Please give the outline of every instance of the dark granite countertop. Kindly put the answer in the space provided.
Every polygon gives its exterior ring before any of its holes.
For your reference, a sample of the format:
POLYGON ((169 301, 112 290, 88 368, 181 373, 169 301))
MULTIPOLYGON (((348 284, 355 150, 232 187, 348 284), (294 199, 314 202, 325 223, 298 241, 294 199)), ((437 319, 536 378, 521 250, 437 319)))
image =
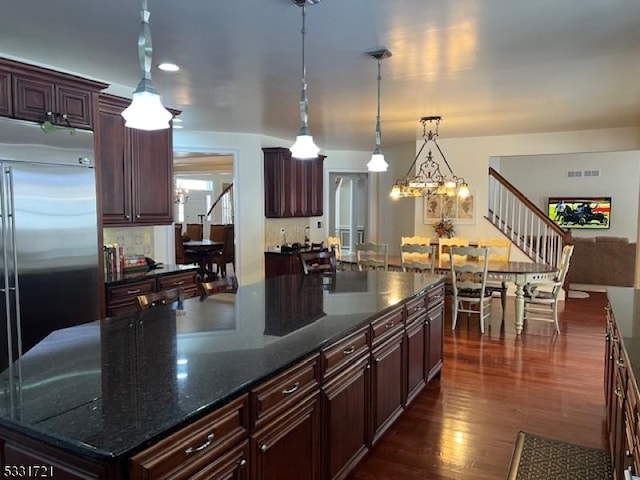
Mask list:
POLYGON ((153 278, 170 274, 196 270, 198 269, 198 265, 163 265, 162 267, 151 270, 136 271, 111 274, 105 278, 105 283, 107 286, 111 286, 135 282, 149 278, 153 278))
POLYGON ((629 357, 629 370, 635 378, 636 385, 640 386, 640 290, 629 287, 608 287, 607 294, 619 333, 622 338, 622 342, 629 357))
POLYGON ((0 377, 0 424, 75 453, 104 460, 124 459, 309 355, 359 327, 400 302, 443 281, 437 276, 397 272, 355 272, 338 272, 332 287, 309 283, 309 276, 283 276, 240 287, 237 294, 219 294, 201 301, 197 298, 186 300, 177 307, 156 308, 134 316, 101 320, 53 332, 0 377), (19 374, 11 388, 8 376, 19 374))

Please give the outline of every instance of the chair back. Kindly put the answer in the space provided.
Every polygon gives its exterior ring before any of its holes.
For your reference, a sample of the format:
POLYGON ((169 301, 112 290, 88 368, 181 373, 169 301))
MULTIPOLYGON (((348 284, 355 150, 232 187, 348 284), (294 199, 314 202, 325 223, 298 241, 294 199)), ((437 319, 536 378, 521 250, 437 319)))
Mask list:
POLYGON ((478 247, 487 247, 489 250, 489 262, 508 262, 510 259, 510 254, 512 242, 507 238, 484 238, 478 240, 478 247))
POLYGON ((192 240, 199 241, 203 239, 203 225, 198 223, 188 223, 186 227, 186 235, 192 240))
POLYGON ((478 296, 481 298, 485 297, 485 291, 488 267, 488 248, 484 247, 451 247, 450 255, 462 258, 467 259, 471 256, 479 260, 459 262, 454 261, 450 262, 451 275, 453 292, 455 297, 478 296))
POLYGON ((170 303, 182 301, 184 297, 184 291, 180 288, 175 288, 158 292, 152 292, 147 294, 141 295, 137 297, 137 306, 139 311, 144 311, 154 307, 170 304, 170 303))
POLYGON ((200 300, 203 300, 211 295, 222 293, 236 293, 238 288, 237 277, 233 275, 229 275, 229 276, 221 278, 217 280, 200 283, 201 293, 200 300))
POLYGON ((430 245, 431 243, 431 238, 429 237, 415 236, 402 236, 401 239, 401 245, 407 244, 424 245, 430 245))
POLYGON ((328 236, 327 239, 326 244, 328 249, 334 251, 338 260, 340 260, 342 256, 341 242, 339 237, 335 236, 328 236))
POLYGON ((574 249, 574 245, 565 245, 563 248, 558 272, 555 279, 555 283, 553 292, 556 297, 563 286, 569 269, 570 261, 574 249))
POLYGON ((450 250, 453 247, 465 247, 469 246, 469 240, 465 238, 455 237, 447 238, 441 237, 438 241, 438 256, 440 261, 444 260, 448 261, 451 259, 450 250))
POLYGON ((305 275, 318 273, 325 274, 335 274, 337 265, 335 253, 332 251, 312 251, 310 252, 304 252, 299 254, 303 269, 305 275))
POLYGON ((176 260, 175 260, 178 265, 187 263, 184 249, 182 237, 182 224, 175 224, 175 254, 176 260))
POLYGON ((376 269, 388 270, 388 244, 379 244, 371 242, 367 243, 359 243, 355 245, 356 257, 357 265, 359 270, 376 269))
POLYGON ((210 240, 214 241, 223 242, 226 228, 226 225, 222 224, 210 224, 210 231, 209 236, 210 240))
POLYGON ((401 254, 401 260, 403 271, 408 272, 412 271, 417 272, 428 272, 433 273, 435 264, 435 247, 428 244, 415 244, 403 243, 400 248, 401 254))

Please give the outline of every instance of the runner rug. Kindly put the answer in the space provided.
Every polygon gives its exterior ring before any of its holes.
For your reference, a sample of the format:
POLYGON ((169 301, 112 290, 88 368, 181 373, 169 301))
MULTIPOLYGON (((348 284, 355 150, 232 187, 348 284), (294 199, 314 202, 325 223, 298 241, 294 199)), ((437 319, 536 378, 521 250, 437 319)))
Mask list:
POLYGON ((518 433, 507 480, 609 480, 614 478, 609 453, 605 451, 541 437, 522 431, 518 433))

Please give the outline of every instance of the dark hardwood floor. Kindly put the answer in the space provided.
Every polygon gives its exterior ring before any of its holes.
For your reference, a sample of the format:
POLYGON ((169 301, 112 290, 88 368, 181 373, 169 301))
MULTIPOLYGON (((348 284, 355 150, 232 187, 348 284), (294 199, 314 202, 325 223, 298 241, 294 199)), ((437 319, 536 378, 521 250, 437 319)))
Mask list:
POLYGON ((451 331, 450 311, 447 311, 447 324, 445 330, 444 367, 440 379, 433 382, 421 393, 352 474, 348 480, 436 480, 440 479, 465 480, 506 479, 516 435, 519 430, 596 448, 607 449, 603 387, 604 338, 606 293, 592 292, 587 299, 568 299, 561 314, 561 335, 556 335, 552 324, 532 321, 525 325, 525 333, 515 336, 513 302, 510 296, 505 322, 501 321, 501 308, 498 300, 494 300, 491 328, 481 335, 476 317, 469 324, 464 316, 460 318, 455 332, 451 331))

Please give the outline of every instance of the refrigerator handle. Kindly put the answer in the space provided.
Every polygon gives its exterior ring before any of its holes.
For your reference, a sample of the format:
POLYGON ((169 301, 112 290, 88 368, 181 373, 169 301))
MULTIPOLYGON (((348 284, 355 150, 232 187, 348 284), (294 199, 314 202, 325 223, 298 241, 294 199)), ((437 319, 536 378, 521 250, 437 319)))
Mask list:
MULTIPOLYGON (((13 290, 15 298, 15 321, 17 344, 17 352, 18 358, 22 357, 22 343, 21 320, 18 264, 16 242, 16 237, 14 199, 13 176, 11 167, 6 167, 4 171, 6 182, 7 215, 8 229, 8 237, 10 237, 10 244, 11 250, 10 257, 4 257, 11 259, 13 264, 11 270, 13 278, 13 286, 9 283, 6 284, 9 290, 13 290)), ((10 364, 13 363, 12 353, 10 353, 10 364)), ((5 267, 5 277, 8 269, 5 267)), ((6 248, 6 240, 4 243, 6 248)))

